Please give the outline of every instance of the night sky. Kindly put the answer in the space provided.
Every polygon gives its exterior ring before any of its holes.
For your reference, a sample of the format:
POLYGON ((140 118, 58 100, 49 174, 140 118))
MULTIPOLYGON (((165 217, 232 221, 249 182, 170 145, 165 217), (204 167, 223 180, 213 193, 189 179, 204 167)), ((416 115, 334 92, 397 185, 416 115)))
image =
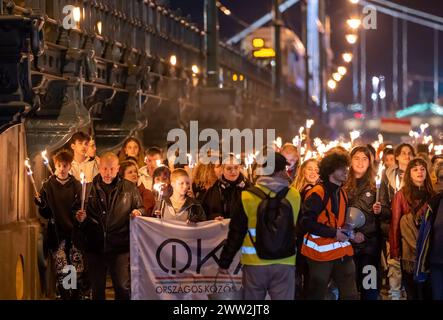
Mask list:
MULTIPOLYGON (((377 17, 377 30, 367 30, 367 96, 370 97, 370 80, 373 75, 385 75, 387 84, 387 100, 389 105, 392 97, 392 54, 393 50, 392 23, 392 17, 378 12, 377 17)), ((408 62, 409 74, 416 74, 429 77, 433 77, 433 54, 434 50, 433 31, 429 28, 416 24, 408 23, 408 62)), ((341 55, 345 50, 352 51, 352 47, 346 43, 344 36, 347 30, 346 19, 350 17, 355 6, 347 0, 328 0, 327 14, 331 17, 331 45, 334 55, 334 64, 342 64, 341 55)), ((221 0, 222 4, 231 10, 233 14, 239 17, 247 23, 251 23, 271 10, 273 0, 221 0)), ((203 12, 204 0, 170 0, 170 7, 175 8, 181 8, 184 15, 190 14, 193 20, 199 27, 203 28, 203 12)), ((443 17, 443 0, 391 0, 391 1, 419 10, 443 17)), ((346 103, 352 103, 352 79, 350 71, 339 84, 336 91, 330 96, 331 100, 346 103)), ((220 31, 220 39, 225 40, 243 29, 234 19, 219 13, 220 31)), ((285 25, 300 35, 301 25, 300 5, 298 3, 283 14, 285 25)), ((413 82, 409 92, 408 105, 419 102, 419 82, 413 82)), ((439 32, 439 56, 443 58, 443 32, 439 32)), ((427 82, 425 88, 428 99, 432 96, 432 82, 427 82)), ((439 77, 443 77, 443 59, 440 59, 439 77)), ((440 83, 440 96, 443 96, 443 83, 440 83)), ((401 50, 401 34, 399 35, 399 49, 401 50)), ((398 58, 401 63, 401 51, 398 58)), ((398 29, 401 30, 401 22, 398 29)), ((399 76, 401 81, 401 70, 399 76)), ((400 80, 399 87, 402 85, 400 80)))

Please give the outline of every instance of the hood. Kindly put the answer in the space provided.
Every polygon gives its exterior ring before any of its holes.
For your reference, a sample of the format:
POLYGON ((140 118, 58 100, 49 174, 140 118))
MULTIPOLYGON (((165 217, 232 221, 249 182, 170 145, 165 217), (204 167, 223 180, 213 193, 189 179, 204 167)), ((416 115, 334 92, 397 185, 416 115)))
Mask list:
POLYGON ((257 184, 265 187, 272 191, 272 192, 277 193, 286 187, 289 187, 289 181, 286 179, 282 177, 270 176, 272 177, 266 176, 262 176, 264 177, 260 177, 257 181, 257 184))
MULTIPOLYGON (((399 170, 397 166, 393 166, 395 167, 388 168, 386 171, 386 176, 389 184, 395 191, 396 187, 396 179, 397 171, 399 170)), ((401 189, 403 186, 403 181, 401 181, 399 189, 401 189)))
POLYGON ((147 166, 144 166, 140 168, 138 172, 140 176, 151 177, 148 172, 147 166))

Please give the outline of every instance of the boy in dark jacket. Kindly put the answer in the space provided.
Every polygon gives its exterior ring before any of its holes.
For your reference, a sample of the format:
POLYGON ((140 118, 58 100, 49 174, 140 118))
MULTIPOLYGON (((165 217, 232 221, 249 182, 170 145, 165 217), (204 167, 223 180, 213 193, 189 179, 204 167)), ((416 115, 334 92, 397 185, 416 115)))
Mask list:
POLYGON ((47 247, 52 253, 52 257, 55 263, 57 287, 59 293, 64 300, 75 299, 80 299, 79 289, 82 287, 84 267, 83 255, 79 248, 79 243, 73 240, 73 232, 75 231, 77 223, 74 218, 75 204, 80 195, 81 189, 81 185, 69 172, 74 157, 67 151, 60 151, 53 158, 55 164, 56 172, 44 183, 40 192, 40 197, 35 199, 35 201, 39 208, 39 213, 43 218, 48 219, 47 231, 48 229, 47 247), (74 265, 78 282, 69 288, 63 285, 63 280, 68 275, 62 271, 67 265, 74 265))
POLYGON ((119 177, 119 160, 115 154, 108 152, 101 157, 99 169, 100 174, 96 176, 90 186, 90 190, 85 211, 77 211, 76 218, 81 224, 81 230, 85 237, 85 248, 89 270, 90 279, 92 287, 92 298, 96 300, 105 300, 106 279, 107 271, 110 271, 111 277, 117 300, 130 300, 129 248, 129 218, 146 214, 142 200, 135 184, 119 177))

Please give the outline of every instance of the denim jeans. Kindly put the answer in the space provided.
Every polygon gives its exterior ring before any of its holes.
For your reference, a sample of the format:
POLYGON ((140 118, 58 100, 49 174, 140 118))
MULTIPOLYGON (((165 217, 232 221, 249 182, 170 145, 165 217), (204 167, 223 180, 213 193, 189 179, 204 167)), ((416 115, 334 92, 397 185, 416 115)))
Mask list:
POLYGON ((92 300, 105 300, 106 280, 108 270, 110 273, 115 293, 115 300, 130 300, 130 283, 129 260, 129 252, 126 253, 118 254, 101 254, 87 253, 87 264, 88 264, 90 280, 92 289, 92 300))

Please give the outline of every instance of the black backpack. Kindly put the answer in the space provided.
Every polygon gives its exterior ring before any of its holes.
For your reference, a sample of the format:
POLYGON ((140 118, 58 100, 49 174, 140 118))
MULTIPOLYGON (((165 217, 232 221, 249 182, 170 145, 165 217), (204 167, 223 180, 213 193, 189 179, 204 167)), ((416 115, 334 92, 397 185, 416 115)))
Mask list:
POLYGON ((259 258, 270 260, 281 259, 289 257, 295 254, 296 250, 296 242, 293 211, 292 207, 288 200, 285 198, 289 190, 287 187, 277 193, 275 197, 271 197, 260 189, 254 186, 246 190, 256 195, 262 199, 257 210, 256 233, 256 241, 254 241, 252 236, 248 229, 249 235, 259 258))

